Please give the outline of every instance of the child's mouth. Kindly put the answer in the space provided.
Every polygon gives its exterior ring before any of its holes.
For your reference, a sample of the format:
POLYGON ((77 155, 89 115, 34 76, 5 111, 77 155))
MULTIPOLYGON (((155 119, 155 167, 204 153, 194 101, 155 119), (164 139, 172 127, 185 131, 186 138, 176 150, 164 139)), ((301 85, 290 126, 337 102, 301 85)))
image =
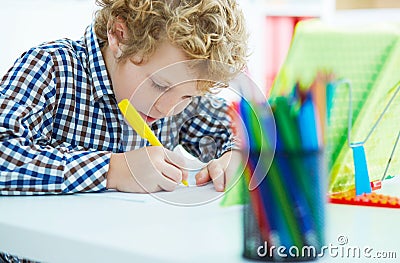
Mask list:
POLYGON ((144 114, 141 112, 139 112, 139 113, 146 123, 150 124, 156 121, 157 119, 144 114))

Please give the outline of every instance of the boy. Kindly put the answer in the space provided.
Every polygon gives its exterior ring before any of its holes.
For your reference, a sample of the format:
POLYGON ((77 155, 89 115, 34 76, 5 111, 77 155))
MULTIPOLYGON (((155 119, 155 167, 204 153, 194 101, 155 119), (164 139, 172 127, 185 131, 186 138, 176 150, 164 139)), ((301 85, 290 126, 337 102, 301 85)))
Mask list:
POLYGON ((79 41, 64 39, 43 44, 24 53, 0 82, 0 195, 62 194, 66 193, 102 191, 108 189, 129 192, 154 192, 163 190, 172 191, 187 175, 180 157, 171 151, 178 144, 209 164, 196 175, 196 183, 200 185, 212 179, 217 191, 223 191, 229 174, 229 162, 235 151, 226 104, 204 93, 218 80, 220 84, 228 81, 245 67, 247 37, 242 14, 234 0, 176 1, 126 0, 98 0, 97 4, 102 7, 96 14, 94 24, 88 28, 83 38, 79 41), (124 120, 116 104, 123 99, 129 99, 166 148, 150 146, 124 120), (192 62, 198 59, 205 60, 201 68, 209 73, 210 79, 203 81, 192 81, 200 74, 192 62))

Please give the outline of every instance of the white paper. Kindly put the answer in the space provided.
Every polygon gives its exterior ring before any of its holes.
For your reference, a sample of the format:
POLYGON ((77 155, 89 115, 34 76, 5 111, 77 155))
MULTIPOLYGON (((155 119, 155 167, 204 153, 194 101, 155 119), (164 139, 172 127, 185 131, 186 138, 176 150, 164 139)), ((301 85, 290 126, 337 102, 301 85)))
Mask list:
POLYGON ((108 190, 104 192, 98 193, 92 193, 78 194, 76 195, 84 196, 88 198, 100 198, 121 200, 126 201, 140 203, 154 203, 154 202, 171 204, 179 206, 192 206, 204 204, 215 201, 221 197, 225 193, 216 191, 212 183, 208 183, 207 185, 201 186, 196 186, 192 185, 188 186, 179 185, 174 191, 168 192, 164 191, 155 193, 147 193, 143 194, 139 193, 126 193, 120 192, 113 190, 108 190))

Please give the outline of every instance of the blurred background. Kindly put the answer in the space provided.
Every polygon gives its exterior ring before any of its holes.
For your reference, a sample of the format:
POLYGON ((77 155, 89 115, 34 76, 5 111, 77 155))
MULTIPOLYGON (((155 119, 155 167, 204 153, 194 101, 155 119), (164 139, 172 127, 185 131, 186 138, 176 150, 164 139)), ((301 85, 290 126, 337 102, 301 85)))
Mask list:
POLYGON ((62 38, 79 39, 83 36, 85 29, 91 22, 96 6, 94 0, 16 0, 12 1, 0 0, 0 30, 1 34, 0 49, 0 75, 3 76, 21 54, 30 48, 43 42, 62 38))

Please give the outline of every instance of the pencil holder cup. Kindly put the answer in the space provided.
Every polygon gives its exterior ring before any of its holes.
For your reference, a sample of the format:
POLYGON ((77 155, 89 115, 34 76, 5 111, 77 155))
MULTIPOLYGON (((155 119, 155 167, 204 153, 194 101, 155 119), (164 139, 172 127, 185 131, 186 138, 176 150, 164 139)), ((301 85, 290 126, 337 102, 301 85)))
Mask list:
POLYGON ((255 189, 247 191, 250 200, 243 209, 244 245, 243 257, 257 260, 266 261, 305 261, 314 260, 321 256, 321 249, 324 244, 325 190, 326 173, 324 155, 323 150, 291 153, 285 152, 276 152, 270 167, 264 167, 259 152, 250 152, 246 164, 245 176, 247 182, 254 176, 266 176, 255 189), (259 168, 254 169, 257 165, 259 168))

